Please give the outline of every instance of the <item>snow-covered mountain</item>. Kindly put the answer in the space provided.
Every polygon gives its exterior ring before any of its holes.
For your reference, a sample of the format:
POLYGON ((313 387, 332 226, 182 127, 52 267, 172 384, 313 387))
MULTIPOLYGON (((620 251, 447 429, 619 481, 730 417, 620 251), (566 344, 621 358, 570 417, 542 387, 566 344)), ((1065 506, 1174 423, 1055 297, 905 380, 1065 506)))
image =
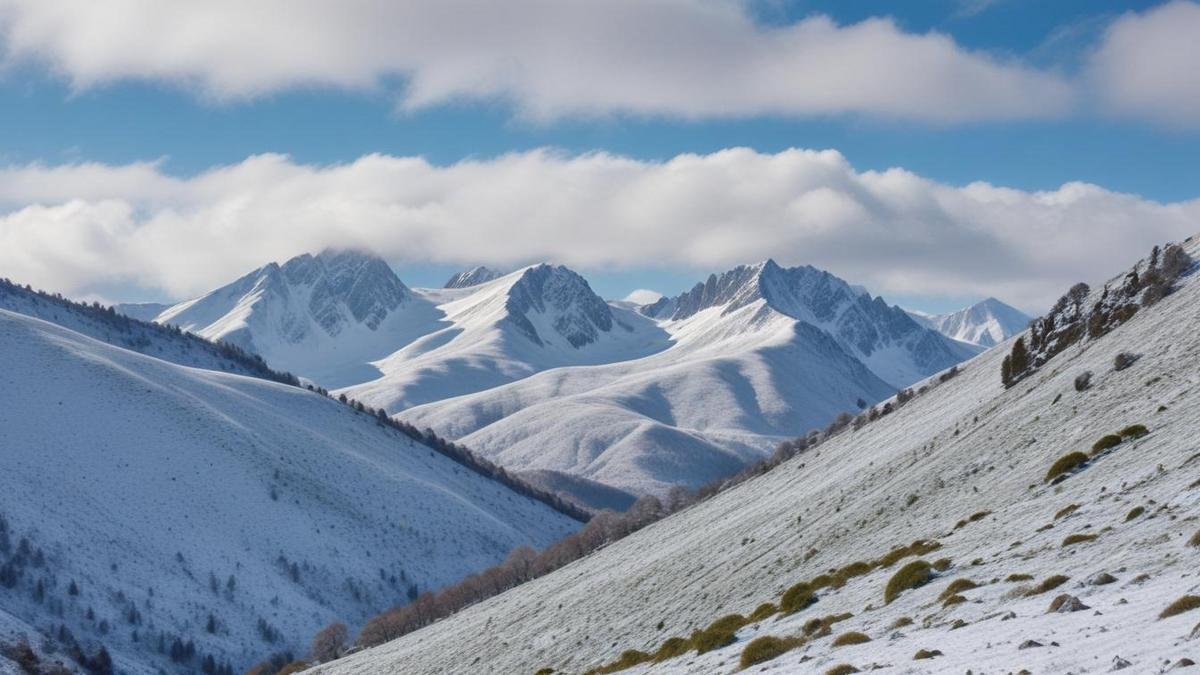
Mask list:
POLYGON ((570 473, 636 493, 663 493, 673 484, 698 485, 729 474, 769 452, 776 443, 894 394, 897 389, 959 362, 975 351, 918 325, 900 309, 861 294, 832 275, 807 267, 785 269, 770 261, 713 276, 689 292, 644 308, 641 313, 670 339, 666 348, 642 358, 589 367, 559 367, 506 385, 405 410, 400 416, 420 427, 431 427, 515 470, 546 470, 570 473))
POLYGON ((631 310, 610 306, 593 292, 585 279, 566 267, 541 264, 519 270, 489 282, 461 289, 421 289, 414 291, 440 315, 438 326, 373 364, 383 376, 339 391, 368 404, 395 413, 414 406, 491 389, 552 368, 630 361, 667 348, 668 336, 654 321, 631 310))
POLYGON ((1028 327, 1031 317, 1016 309, 994 298, 990 297, 973 305, 951 313, 937 315, 914 311, 909 311, 910 315, 920 323, 931 328, 953 339, 982 347, 991 347, 1024 330, 1028 327))
MULTIPOLYGON (((860 429, 848 429, 772 470, 601 548, 587 557, 392 642, 322 666, 318 674, 426 672, 585 672, 624 659, 605 673, 732 673, 757 653, 746 672, 805 673, 891 671, 909 673, 1015 672, 1184 672, 1198 658, 1200 587, 1194 570, 1200 562, 1200 457, 1194 436, 1200 421, 1200 333, 1196 329, 1200 273, 1194 272, 1158 303, 1120 314, 1124 323, 1105 333, 1078 332, 1073 343, 1012 387, 1004 388, 999 373, 1013 339, 960 365, 961 373, 860 429), (714 648, 698 654, 693 637, 714 648), (787 598, 795 612, 777 612, 787 598)), ((1109 287, 1092 289, 1081 306, 1088 308, 1125 285, 1121 275, 1109 287)), ((1192 258, 1200 257, 1200 240, 1185 244, 1192 258)))
POLYGON ((197 299, 174 305, 155 317, 156 322, 178 326, 208 339, 227 341, 259 354, 269 363, 315 381, 329 388, 365 381, 380 374, 369 363, 386 356, 415 337, 432 330, 439 316, 431 304, 411 292, 383 260, 373 255, 351 251, 328 250, 316 255, 303 254, 281 264, 271 263, 197 299))
POLYGON ((451 289, 464 288, 481 284, 498 279, 505 274, 485 266, 477 266, 477 267, 458 273, 453 276, 445 283, 444 288, 451 289))
MULTIPOLYGON (((43 630, 63 651, 76 640, 88 655, 104 644, 124 672, 195 672, 214 663, 242 671, 268 653, 304 653, 313 631, 336 619, 356 625, 369 615, 500 561, 516 545, 543 547, 579 526, 575 521, 464 466, 355 409, 299 387, 172 363, 146 354, 176 354, 175 331, 147 329, 139 354, 27 314, 0 310, 0 643, 12 640, 14 631, 43 630)), ((387 321, 381 308, 400 306, 403 286, 392 285, 392 295, 341 293, 331 312, 306 315, 322 327, 387 321)), ((39 314, 85 330, 99 330, 68 309, 41 304, 39 314)), ((340 276, 324 268, 314 283, 290 285, 312 289, 307 301, 340 276)), ((270 294, 273 271, 267 270, 246 285, 270 294)))

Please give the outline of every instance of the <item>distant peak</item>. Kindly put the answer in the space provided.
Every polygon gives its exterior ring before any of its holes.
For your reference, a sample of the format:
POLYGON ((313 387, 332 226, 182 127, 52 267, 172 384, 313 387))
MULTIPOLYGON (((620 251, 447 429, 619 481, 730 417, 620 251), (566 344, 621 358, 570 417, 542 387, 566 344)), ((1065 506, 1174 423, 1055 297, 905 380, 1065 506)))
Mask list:
POLYGON ((494 269, 484 266, 477 266, 472 269, 457 273, 448 279, 443 288, 463 288, 483 284, 501 277, 504 273, 494 269))

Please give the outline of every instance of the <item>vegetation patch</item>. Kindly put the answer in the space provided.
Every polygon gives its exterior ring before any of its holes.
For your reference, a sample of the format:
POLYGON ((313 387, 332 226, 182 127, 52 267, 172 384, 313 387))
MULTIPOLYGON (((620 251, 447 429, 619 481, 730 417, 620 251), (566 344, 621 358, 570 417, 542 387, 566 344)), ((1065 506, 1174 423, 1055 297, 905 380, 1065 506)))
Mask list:
POLYGON ((644 652, 637 650, 628 650, 623 652, 618 659, 599 668, 589 671, 589 675, 604 675, 621 671, 649 661, 651 660, 651 656, 644 652))
POLYGON ((932 564, 933 569, 939 572, 943 572, 950 568, 952 564, 951 559, 947 558, 940 558, 932 564))
POLYGON ((940 650, 936 650, 919 649, 914 656, 914 660, 922 660, 931 659, 938 656, 942 656, 943 654, 940 650))
POLYGON ((1122 440, 1121 436, 1114 434, 1107 434, 1094 443, 1092 447, 1092 454, 1095 455, 1121 444, 1122 440))
POLYGON ((761 636, 749 642, 743 650, 740 659, 740 667, 744 669, 757 664, 772 660, 803 643, 803 639, 795 638, 781 638, 773 636, 761 636))
POLYGON ((913 556, 925 555, 941 548, 941 544, 933 540, 917 540, 907 546, 903 546, 895 548, 883 556, 876 562, 876 566, 882 568, 888 568, 903 558, 913 556))
POLYGON ((1088 460, 1088 456, 1081 452, 1075 451, 1061 457, 1051 465, 1047 472, 1044 481, 1049 482, 1074 470, 1086 464, 1088 460))
POLYGON ((778 609, 775 604, 768 602, 759 605, 751 614, 748 618, 750 622, 759 622, 777 613, 778 609))
POLYGON ((810 584, 802 581, 789 588, 781 597, 779 604, 779 610, 785 614, 792 614, 808 607, 816 600, 815 594, 810 584))
POLYGON ((956 594, 944 598, 943 607, 946 608, 967 602, 967 597, 956 594))
POLYGON ((1188 545, 1192 547, 1200 547, 1200 529, 1189 539, 1188 545))
POLYGON ((1069 577, 1064 575, 1052 575, 1044 580, 1039 584, 1028 591, 1027 595, 1035 595, 1047 592, 1056 588, 1069 580, 1069 577))
POLYGON ((885 602, 889 604, 904 591, 916 588, 928 582, 932 577, 932 569, 930 564, 922 559, 907 564, 895 573, 886 585, 884 595, 885 602))
POLYGON ((938 598, 943 599, 956 595, 962 591, 977 588, 979 585, 971 579, 965 578, 959 578, 950 582, 938 598))
POLYGON ((1125 519, 1126 522, 1130 521, 1140 516, 1145 512, 1145 508, 1139 505, 1130 510, 1127 515, 1125 519))
POLYGON ((872 641, 869 637, 863 633, 855 631, 850 631, 840 635, 831 642, 832 646, 837 647, 861 644, 872 641))
POLYGON ((1097 534, 1091 534, 1078 533, 1067 536, 1063 541, 1061 546, 1064 548, 1075 544, 1093 541, 1097 539, 1099 535, 1097 534))
POLYGON ((679 637, 671 637, 662 643, 659 648, 652 657, 655 662, 662 662, 680 656, 691 650, 691 643, 686 639, 679 637))
POLYGON ((824 675, 848 675, 852 673, 862 672, 857 668, 850 664, 839 664, 827 670, 824 675))
POLYGON ((1134 424, 1124 428, 1119 432, 1119 436, 1123 439, 1139 439, 1149 434, 1150 433, 1147 427, 1141 424, 1134 424))
POLYGON ((1053 520, 1057 521, 1058 519, 1063 518, 1073 513, 1080 508, 1080 505, 1072 503, 1059 510, 1055 515, 1053 520))
POLYGON ((1172 603, 1160 613, 1159 618, 1161 619, 1174 616, 1196 609, 1200 608, 1200 596, 1186 595, 1181 597, 1172 603))
POLYGON ((914 623, 910 617, 904 616, 900 617, 894 621, 890 628, 894 630, 911 625, 914 623))
POLYGON ((1005 580, 1007 582, 1015 582, 1030 581, 1034 578, 1032 575, 1023 573, 1015 573, 1008 575, 1005 580))
POLYGON ((741 614, 731 614, 716 620, 706 628, 692 634, 691 642, 697 653, 702 654, 731 644, 734 640, 736 631, 745 625, 747 621, 741 614))

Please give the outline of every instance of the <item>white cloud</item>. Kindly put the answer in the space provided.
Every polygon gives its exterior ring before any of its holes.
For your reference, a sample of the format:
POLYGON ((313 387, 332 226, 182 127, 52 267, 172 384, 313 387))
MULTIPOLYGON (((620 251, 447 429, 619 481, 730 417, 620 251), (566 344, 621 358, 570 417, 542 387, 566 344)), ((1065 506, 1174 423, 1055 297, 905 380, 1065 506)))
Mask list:
POLYGON ((1157 120, 1176 127, 1200 128, 1200 4, 1176 0, 1140 14, 1130 13, 1123 15, 1111 24, 1090 59, 1088 74, 1091 85, 1104 107, 1120 115, 1157 120))
POLYGON ((635 303, 639 305, 645 305, 655 303, 664 296, 661 292, 648 289, 635 289, 628 294, 623 300, 635 303))
POLYGON ((889 19, 877 18, 842 26, 819 14, 786 26, 756 25, 743 2, 732 0, 509 0, 505 2, 438 0, 325 2, 318 0, 154 0, 0 0, 0 38, 8 63, 43 63, 81 89, 121 80, 146 80, 193 88, 216 100, 246 98, 298 87, 322 86, 378 90, 399 78, 406 82, 399 94, 402 107, 417 108, 460 99, 504 99, 531 118, 620 113, 697 117, 855 113, 941 122, 1054 116, 1071 107, 1072 89, 1059 75, 965 48, 943 33, 907 34, 889 19))
POLYGON ((838 152, 793 150, 772 154, 732 149, 707 155, 681 155, 663 163, 604 154, 570 156, 540 150, 436 167, 419 158, 369 155, 350 163, 322 166, 298 164, 281 155, 260 155, 189 178, 170 177, 155 165, 27 165, 0 169, 0 273, 21 282, 74 294, 130 283, 182 297, 208 290, 266 262, 329 246, 357 245, 372 248, 396 262, 486 263, 503 269, 547 259, 587 270, 669 265, 714 271, 772 256, 783 264, 812 263, 885 294, 993 295, 1035 311, 1077 280, 1094 281, 1129 264, 1155 243, 1190 236, 1200 222, 1200 200, 1163 204, 1077 182, 1046 192, 1028 192, 979 183, 956 188, 904 171, 856 172, 838 152))

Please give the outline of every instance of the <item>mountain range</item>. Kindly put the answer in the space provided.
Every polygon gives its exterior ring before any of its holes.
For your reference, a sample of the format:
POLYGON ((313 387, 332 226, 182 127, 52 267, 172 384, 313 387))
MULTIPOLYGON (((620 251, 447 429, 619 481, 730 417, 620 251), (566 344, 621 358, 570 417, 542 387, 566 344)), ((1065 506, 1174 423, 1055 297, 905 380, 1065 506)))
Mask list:
MULTIPOLYGON (((840 413, 857 411, 979 352, 980 346, 957 337, 972 337, 973 312, 954 322, 930 323, 812 266, 785 268, 770 260, 713 275, 687 292, 644 306, 602 300, 581 275, 565 267, 541 263, 504 274, 481 266, 456 275, 440 289, 408 288, 382 259, 362 252, 331 250, 267 265, 201 297, 160 310, 153 319, 211 339, 233 343, 300 377, 463 443, 510 470, 591 492, 581 478, 630 494, 662 493, 676 484, 695 486, 731 472, 769 453, 777 442, 826 424, 840 413), (934 328, 953 327, 953 337, 934 328)), ((128 310, 146 316, 150 307, 133 306, 128 310)))
POLYGON ((909 314, 920 323, 931 328, 953 339, 983 347, 991 347, 1022 331, 1028 327, 1031 317, 1016 309, 994 298, 990 297, 971 306, 947 314, 930 314, 910 310, 909 314))

